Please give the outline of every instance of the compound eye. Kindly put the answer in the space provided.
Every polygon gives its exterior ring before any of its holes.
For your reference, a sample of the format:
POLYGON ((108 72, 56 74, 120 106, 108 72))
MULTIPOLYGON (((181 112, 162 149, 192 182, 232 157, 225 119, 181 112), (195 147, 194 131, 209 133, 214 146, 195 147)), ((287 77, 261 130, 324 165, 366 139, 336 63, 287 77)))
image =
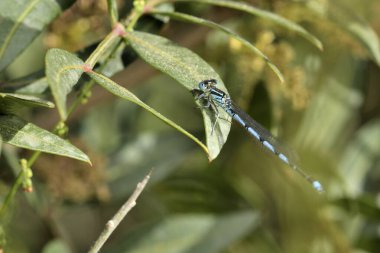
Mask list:
POLYGON ((199 89, 203 91, 206 90, 207 86, 208 85, 204 82, 206 81, 203 81, 199 83, 199 89))

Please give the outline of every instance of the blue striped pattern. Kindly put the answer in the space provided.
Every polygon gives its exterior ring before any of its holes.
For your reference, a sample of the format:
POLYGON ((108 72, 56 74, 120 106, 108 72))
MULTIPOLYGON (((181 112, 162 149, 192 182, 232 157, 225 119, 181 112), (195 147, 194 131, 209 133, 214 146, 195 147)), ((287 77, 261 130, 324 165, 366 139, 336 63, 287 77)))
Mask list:
POLYGON ((261 143, 265 148, 274 154, 282 161, 312 184, 314 188, 319 192, 323 192, 323 188, 320 182, 313 179, 300 168, 291 161, 286 153, 286 149, 281 146, 267 130, 254 120, 246 113, 233 103, 228 94, 221 90, 215 87, 218 83, 214 78, 209 80, 205 80, 199 83, 199 90, 197 90, 197 99, 202 99, 207 102, 207 107, 211 107, 216 109, 216 114, 218 114, 216 107, 217 106, 221 108, 225 111, 236 121, 246 129, 248 133, 261 143))

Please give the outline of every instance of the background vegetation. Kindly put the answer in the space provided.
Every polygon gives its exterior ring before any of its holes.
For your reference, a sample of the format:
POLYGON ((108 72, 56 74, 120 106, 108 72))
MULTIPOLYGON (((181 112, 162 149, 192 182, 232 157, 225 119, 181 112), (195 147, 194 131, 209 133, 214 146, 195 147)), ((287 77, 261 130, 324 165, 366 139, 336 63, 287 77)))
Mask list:
POLYGON ((230 5, 223 1, 147 1, 90 1, 15 1, 1 0, 0 5, 0 150, 1 247, 4 252, 86 252, 102 231, 104 225, 128 198, 137 184, 154 167, 152 177, 134 208, 105 244, 101 252, 163 252, 167 253, 258 252, 377 252, 380 247, 380 202, 379 198, 380 166, 380 43, 380 2, 375 0, 328 1, 324 0, 246 0, 246 4, 230 5), (263 149, 238 124, 223 123, 221 132, 210 135, 210 114, 203 110, 203 117, 189 90, 196 87, 200 80, 195 77, 213 78, 218 74, 232 98, 245 110, 297 153, 301 166, 321 182, 326 190, 323 194, 316 193, 308 183, 263 149), (221 150, 217 138, 229 138, 221 150), (176 42, 179 48, 167 43, 163 38, 176 42), (188 52, 185 47, 200 56, 205 62, 188 52), (154 45, 156 49, 151 52, 149 45, 154 45), (182 59, 174 65, 172 59, 182 59), (257 49, 271 61, 266 60, 257 49))

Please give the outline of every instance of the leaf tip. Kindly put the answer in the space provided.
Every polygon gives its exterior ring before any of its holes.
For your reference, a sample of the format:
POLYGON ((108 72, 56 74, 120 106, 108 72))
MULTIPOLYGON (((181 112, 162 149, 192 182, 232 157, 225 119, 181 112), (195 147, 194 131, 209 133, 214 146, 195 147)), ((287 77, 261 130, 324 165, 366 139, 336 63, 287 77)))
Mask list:
POLYGON ((55 108, 55 104, 52 102, 48 101, 46 104, 48 108, 55 108))
POLYGON ((316 45, 319 50, 323 52, 324 51, 324 47, 322 42, 321 41, 317 39, 316 41, 316 45))
POLYGON ((276 75, 282 84, 283 83, 285 82, 285 79, 282 73, 272 62, 268 60, 267 63, 268 65, 276 75))
POLYGON ((87 155, 83 153, 81 158, 79 159, 82 161, 88 163, 92 168, 93 165, 90 159, 87 155))

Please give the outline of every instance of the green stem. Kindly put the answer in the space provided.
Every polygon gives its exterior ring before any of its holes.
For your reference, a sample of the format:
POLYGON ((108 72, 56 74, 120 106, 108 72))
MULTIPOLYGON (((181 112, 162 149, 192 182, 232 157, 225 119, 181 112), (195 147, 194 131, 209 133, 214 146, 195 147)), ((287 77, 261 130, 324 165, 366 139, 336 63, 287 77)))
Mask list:
POLYGON ((120 39, 119 35, 112 31, 112 32, 107 35, 105 39, 101 42, 95 50, 89 57, 86 61, 85 64, 92 69, 94 66, 99 60, 102 55, 104 55, 105 52, 116 40, 120 39))
MULTIPOLYGON (((69 109, 68 110, 68 115, 70 115, 82 102, 88 95, 88 94, 95 83, 94 80, 89 80, 91 81, 86 82, 81 90, 79 95, 71 105, 69 109)), ((107 64, 109 61, 114 55, 118 49, 120 45, 121 39, 120 42, 115 46, 110 54, 110 55, 104 62, 104 63, 96 70, 101 72, 107 64)))
POLYGON ((35 151, 29 159, 27 163, 27 165, 30 169, 31 168, 40 155, 41 153, 41 151, 35 151))
POLYGON ((119 17, 118 16, 118 11, 117 4, 116 0, 107 0, 108 10, 108 11, 110 18, 112 26, 115 26, 118 21, 119 17))
POLYGON ((2 218, 7 208, 10 204, 14 198, 15 194, 16 194, 19 187, 22 183, 24 175, 25 170, 23 169, 22 168, 18 175, 15 182, 12 187, 5 200, 0 210, 0 218, 2 218))

